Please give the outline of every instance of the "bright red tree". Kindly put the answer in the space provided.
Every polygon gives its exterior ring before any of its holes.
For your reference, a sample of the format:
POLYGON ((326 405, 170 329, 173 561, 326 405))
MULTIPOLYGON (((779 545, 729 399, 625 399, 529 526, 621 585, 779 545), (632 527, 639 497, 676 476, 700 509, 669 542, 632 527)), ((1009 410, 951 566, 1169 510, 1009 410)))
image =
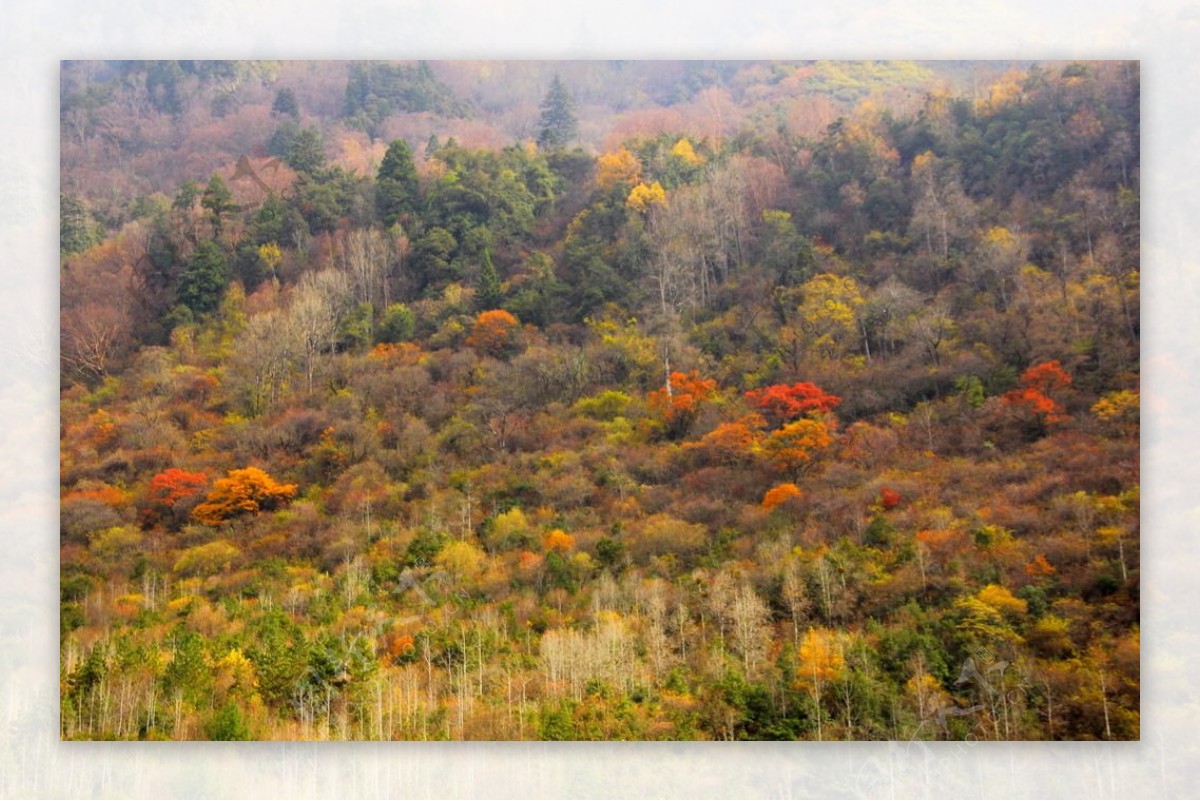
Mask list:
POLYGON ((177 468, 169 468, 151 478, 147 498, 152 502, 168 506, 172 505, 180 501, 196 496, 204 490, 208 482, 207 476, 199 472, 190 472, 177 468))
POLYGON ((1071 385, 1072 379, 1062 368, 1057 359, 1028 368, 1020 377, 1021 386, 1004 394, 1001 399, 1006 406, 1039 418, 1046 425, 1062 423, 1070 419, 1063 407, 1053 396, 1060 393, 1071 385))
POLYGON ((829 413, 841 403, 841 397, 828 393, 811 382, 798 382, 792 385, 776 384, 747 392, 745 396, 754 407, 779 423, 789 422, 805 415, 829 413))
POLYGON ((140 515, 143 524, 153 525, 173 517, 186 517, 187 511, 184 507, 198 500, 203 494, 208 484, 208 476, 199 472, 191 472, 176 468, 169 468, 152 477, 140 515))
POLYGON ((888 510, 895 508, 901 502, 903 498, 901 494, 895 490, 888 487, 883 487, 880 491, 878 502, 883 509, 888 510))
POLYGON ((1035 389, 1047 395, 1063 390, 1072 384, 1072 379, 1062 368, 1060 361, 1058 359, 1032 366, 1023 372, 1021 376, 1021 382, 1024 387, 1035 389))

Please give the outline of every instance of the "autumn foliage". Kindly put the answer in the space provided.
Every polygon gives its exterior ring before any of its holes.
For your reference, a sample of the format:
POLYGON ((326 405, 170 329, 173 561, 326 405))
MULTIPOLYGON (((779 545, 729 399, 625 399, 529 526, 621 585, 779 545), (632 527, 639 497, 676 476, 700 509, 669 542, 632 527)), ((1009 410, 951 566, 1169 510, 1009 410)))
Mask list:
POLYGON ((61 68, 63 206, 60 491, 60 715, 62 739, 483 740, 1137 739, 1139 732, 1139 95, 1136 61, 1045 65, 958 98, 949 87, 988 73, 956 62, 576 63, 561 78, 580 93, 578 149, 513 141, 555 65, 544 63, 67 62, 61 68), (202 190, 218 173, 230 197, 202 190), (972 683, 968 660, 994 691, 972 683))
POLYGON ((796 484, 790 482, 777 485, 768 490, 764 495, 761 504, 764 509, 773 509, 778 506, 792 500, 798 499, 803 497, 803 492, 796 484))
POLYGON ((802 419, 785 425, 767 436, 762 446, 763 455, 773 467, 783 473, 795 475, 801 474, 811 469, 819 455, 833 444, 833 437, 828 426, 822 421, 807 419, 802 419))
POLYGON ((888 510, 893 509, 901 503, 903 496, 895 490, 888 487, 883 487, 880 491, 878 500, 879 504, 883 509, 888 510))
POLYGON ((147 524, 154 524, 175 513, 177 508, 197 501, 204 492, 208 484, 208 478, 204 473, 184 471, 178 468, 169 468, 152 477, 141 513, 142 520, 147 524))
POLYGON ((397 634, 391 638, 387 650, 387 655, 390 660, 394 662, 401 662, 413 656, 416 650, 415 639, 411 634, 397 634))
POLYGON ((1137 391, 1125 390, 1118 390, 1106 394, 1090 408, 1092 413, 1105 424, 1122 433, 1132 433, 1136 431, 1139 423, 1140 401, 1140 396, 1137 391))
POLYGON ((1072 382, 1071 378, 1062 368, 1057 359, 1028 368, 1022 373, 1020 379, 1021 386, 1004 394, 1002 400, 1004 404, 1020 413, 1039 419, 1046 425, 1063 423, 1071 419, 1055 396, 1059 396, 1072 382))
POLYGON ((810 628, 805 634, 797 650, 800 663, 797 680, 800 684, 812 687, 817 687, 836 678, 845 665, 844 652, 837 640, 836 632, 826 628, 810 628))
POLYGON ((596 183, 602 189, 608 189, 617 184, 627 184, 632 185, 638 181, 641 170, 641 166, 634 155, 626 148, 622 147, 614 152, 603 154, 597 158, 596 171, 596 183))
POLYGON ((114 508, 118 508, 128 505, 131 499, 131 493, 110 485, 103 485, 95 487, 83 488, 66 494, 59 500, 63 502, 86 501, 95 501, 114 508))
POLYGON ((467 341, 469 346, 484 354, 498 357, 506 354, 513 347, 520 324, 516 317, 507 311, 500 309, 483 311, 477 316, 467 341))
POLYGON ((722 423, 702 437, 699 442, 687 443, 684 447, 702 452, 712 462, 733 464, 746 462, 754 458, 760 449, 766 423, 762 416, 757 414, 751 414, 734 421, 722 423))
POLYGON ((572 550, 575 546, 575 538, 566 532, 560 529, 554 529, 545 535, 543 539, 543 544, 547 552, 556 551, 561 553, 572 550))
POLYGON ((208 478, 202 473, 185 471, 178 468, 169 468, 151 478, 148 494, 149 502, 169 506, 197 495, 207 486, 208 478))
POLYGON ((712 379, 701 378, 699 372, 694 370, 688 373, 672 372, 669 377, 670 392, 664 387, 650 392, 647 396, 647 404, 671 426, 678 429, 685 429, 699 409, 701 404, 714 396, 717 389, 717 382, 712 379))
POLYGON ((1044 554, 1036 554, 1033 559, 1024 566, 1026 572, 1032 577, 1043 577, 1051 575, 1056 572, 1054 567, 1046 558, 1044 554))
POLYGON ((791 385, 776 384, 747 392, 745 396, 752 405, 777 423, 788 422, 801 416, 829 413, 841 403, 841 398, 825 391, 811 382, 799 382, 791 385))
POLYGON ((667 205, 667 196, 664 188, 659 182, 655 181, 649 184, 639 183, 633 187, 626 199, 626 205, 631 209, 640 213, 645 213, 653 207, 667 205))
POLYGON ((193 509, 192 516, 196 521, 208 525, 219 525, 239 516, 276 509, 295 496, 297 485, 279 483, 260 468, 248 467, 230 471, 225 478, 218 479, 204 501, 193 509))

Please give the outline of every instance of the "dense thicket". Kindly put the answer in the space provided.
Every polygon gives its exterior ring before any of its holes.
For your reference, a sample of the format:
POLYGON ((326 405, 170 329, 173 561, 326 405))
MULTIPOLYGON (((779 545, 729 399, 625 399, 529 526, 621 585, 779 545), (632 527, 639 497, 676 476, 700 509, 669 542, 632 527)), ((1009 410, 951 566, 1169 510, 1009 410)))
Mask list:
POLYGON ((1138 737, 1139 104, 1136 63, 1041 65, 995 75, 967 96, 919 64, 755 64, 532 66, 131 62, 64 66, 62 237, 62 735, 72 738, 836 739, 843 738, 1129 739, 1138 737))

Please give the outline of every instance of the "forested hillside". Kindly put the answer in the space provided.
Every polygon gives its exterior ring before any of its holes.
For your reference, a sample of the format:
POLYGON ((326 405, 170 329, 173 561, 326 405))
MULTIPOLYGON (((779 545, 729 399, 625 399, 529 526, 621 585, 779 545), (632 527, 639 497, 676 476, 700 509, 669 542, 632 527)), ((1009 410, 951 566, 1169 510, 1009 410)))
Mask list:
POLYGON ((1139 73, 1133 62, 1051 64, 683 62, 506 63, 65 62, 61 80, 61 736, 77 739, 1138 739, 1139 730, 1139 73))

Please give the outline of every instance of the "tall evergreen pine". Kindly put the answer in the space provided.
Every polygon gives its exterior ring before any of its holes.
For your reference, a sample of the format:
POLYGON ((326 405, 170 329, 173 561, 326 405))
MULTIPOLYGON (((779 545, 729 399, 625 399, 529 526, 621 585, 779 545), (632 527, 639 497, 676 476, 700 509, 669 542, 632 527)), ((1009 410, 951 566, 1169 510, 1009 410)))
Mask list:
POLYGON ((500 277, 492 261, 489 251, 484 250, 475 298, 476 310, 485 311, 499 309, 502 299, 503 291, 500 277))
POLYGON ((558 75, 556 73, 541 106, 541 114, 539 123, 541 128, 537 142, 540 147, 551 150, 563 149, 578 137, 578 122, 575 112, 573 99, 558 75))
POLYGON ((407 143, 399 138, 390 144, 382 161, 378 172, 376 186, 376 211, 383 224, 390 229, 404 214, 416 211, 419 194, 419 181, 411 151, 407 143))

